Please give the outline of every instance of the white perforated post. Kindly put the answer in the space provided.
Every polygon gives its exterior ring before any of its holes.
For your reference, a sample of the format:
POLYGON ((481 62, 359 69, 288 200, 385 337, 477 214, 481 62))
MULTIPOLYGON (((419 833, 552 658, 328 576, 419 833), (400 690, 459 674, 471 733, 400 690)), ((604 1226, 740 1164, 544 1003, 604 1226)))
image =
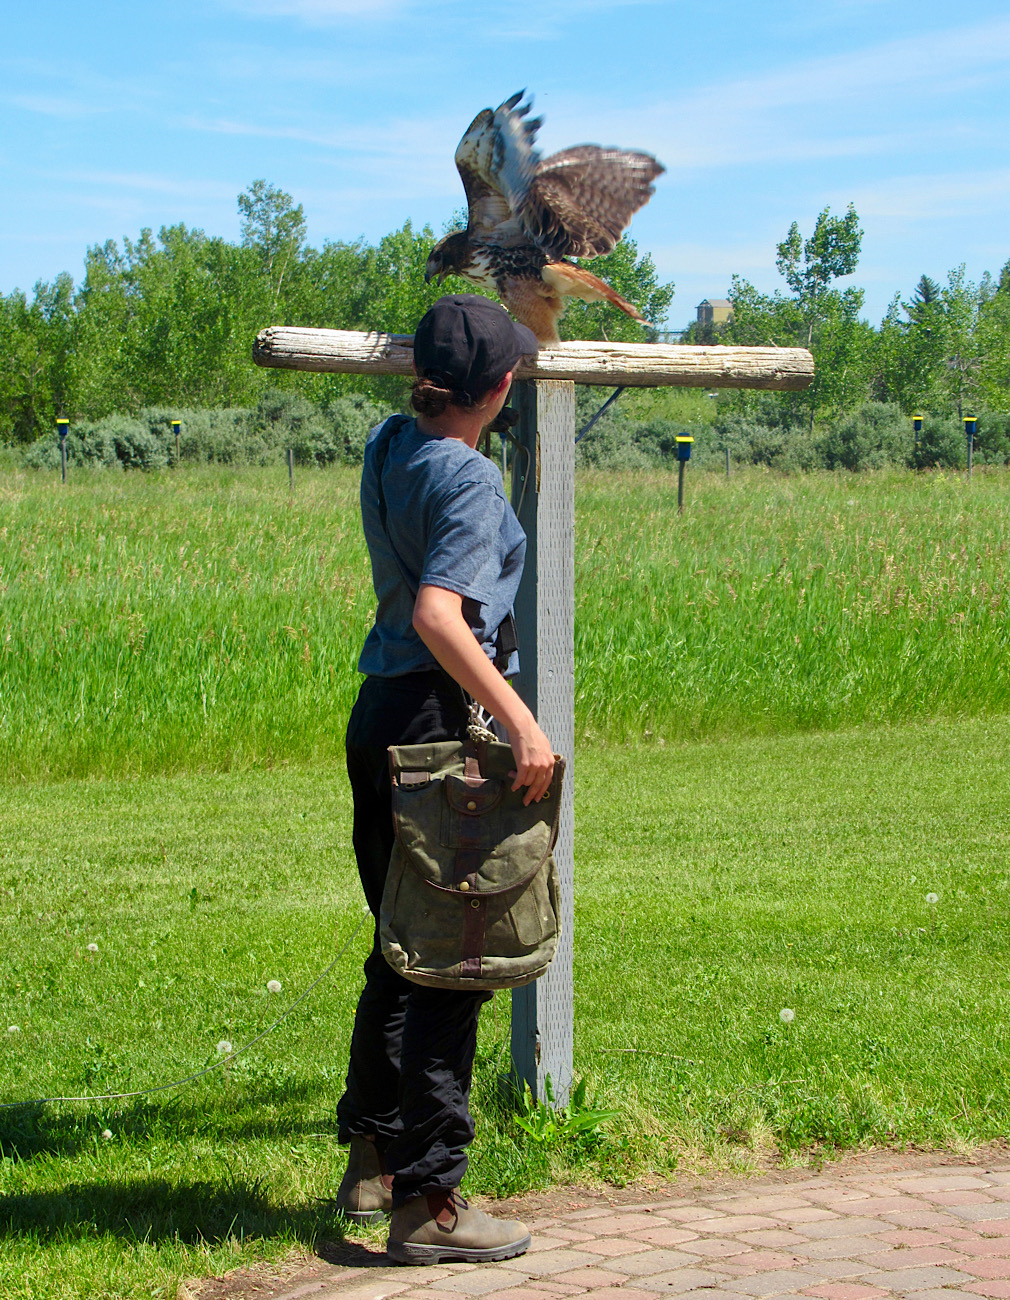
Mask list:
POLYGON ((512 991, 511 1051, 518 1084, 528 1083, 536 1100, 545 1097, 544 1080, 549 1074, 558 1105, 566 1102, 573 1074, 574 714, 574 490, 575 412, 574 384, 570 381, 528 380, 515 383, 510 401, 521 417, 515 433, 524 449, 512 457, 512 498, 527 536, 526 564, 516 603, 521 673, 516 686, 555 748, 567 758, 558 842, 555 851, 561 895, 562 929, 557 955, 545 976, 534 984, 512 991))

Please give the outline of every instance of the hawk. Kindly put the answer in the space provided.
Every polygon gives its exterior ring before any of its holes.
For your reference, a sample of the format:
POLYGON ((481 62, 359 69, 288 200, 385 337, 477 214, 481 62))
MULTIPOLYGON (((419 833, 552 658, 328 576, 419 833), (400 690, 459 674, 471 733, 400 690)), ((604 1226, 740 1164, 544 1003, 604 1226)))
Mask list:
POLYGON ((454 154, 468 203, 468 226, 439 240, 427 259, 425 281, 455 273, 496 292, 513 317, 530 327, 543 345, 559 343, 557 325, 569 297, 609 302, 638 321, 644 320, 636 308, 602 280, 567 259, 571 257, 589 258, 612 251, 631 218, 654 193, 653 181, 666 169, 649 154, 590 145, 575 146, 543 159, 534 144, 542 119, 527 119, 531 103, 520 104, 524 91, 510 97, 495 110, 487 109, 478 114, 463 136, 454 154))

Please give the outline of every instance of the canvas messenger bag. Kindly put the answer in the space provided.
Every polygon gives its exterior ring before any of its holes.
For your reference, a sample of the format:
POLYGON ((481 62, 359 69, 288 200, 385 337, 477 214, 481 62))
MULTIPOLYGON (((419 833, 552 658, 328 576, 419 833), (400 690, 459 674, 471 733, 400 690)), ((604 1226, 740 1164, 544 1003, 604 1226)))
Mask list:
POLYGON ((516 765, 511 747, 494 739, 468 740, 389 747, 395 840, 380 910, 380 932, 383 955, 395 971, 412 981, 437 987, 477 990, 505 989, 527 984, 544 973, 554 955, 560 928, 559 894, 553 850, 557 838, 564 760, 556 755, 553 779, 541 801, 523 805, 526 789, 511 791, 516 765))

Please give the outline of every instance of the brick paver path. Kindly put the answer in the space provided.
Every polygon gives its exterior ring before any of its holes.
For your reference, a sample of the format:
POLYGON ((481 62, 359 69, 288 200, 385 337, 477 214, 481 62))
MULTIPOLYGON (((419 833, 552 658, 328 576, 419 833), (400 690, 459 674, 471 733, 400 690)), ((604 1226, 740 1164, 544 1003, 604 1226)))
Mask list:
POLYGON ((529 1219, 534 1241, 528 1255, 499 1264, 398 1267, 377 1250, 358 1249, 358 1258, 350 1264, 313 1262, 281 1282, 260 1276, 246 1284, 210 1283, 215 1291, 192 1290, 194 1297, 278 1300, 458 1300, 463 1295, 498 1300, 535 1300, 585 1295, 593 1300, 648 1300, 668 1296, 713 1300, 798 1296, 827 1300, 867 1300, 895 1296, 926 1300, 950 1300, 953 1295, 1010 1299, 1010 1160, 987 1159, 981 1164, 957 1164, 934 1155, 932 1162, 893 1171, 828 1169, 812 1175, 758 1177, 730 1188, 711 1182, 694 1191, 673 1184, 633 1205, 598 1205, 529 1219))

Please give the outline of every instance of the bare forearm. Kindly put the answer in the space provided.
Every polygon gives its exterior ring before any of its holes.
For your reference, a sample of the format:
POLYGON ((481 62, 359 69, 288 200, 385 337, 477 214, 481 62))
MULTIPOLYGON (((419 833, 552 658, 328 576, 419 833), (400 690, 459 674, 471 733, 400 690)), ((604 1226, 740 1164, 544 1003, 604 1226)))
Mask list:
POLYGON ((458 594, 436 586, 422 585, 415 602, 413 626, 441 666, 474 698, 507 728, 516 764, 514 791, 527 786, 524 802, 539 801, 550 784, 555 766, 552 746, 528 708, 495 669, 478 643, 462 613, 462 599, 458 594))
POLYGON ((422 640, 444 670, 469 694, 490 713, 511 730, 524 724, 532 717, 528 708, 491 663, 459 611, 447 602, 418 600, 420 608, 415 610, 414 626, 422 640))

